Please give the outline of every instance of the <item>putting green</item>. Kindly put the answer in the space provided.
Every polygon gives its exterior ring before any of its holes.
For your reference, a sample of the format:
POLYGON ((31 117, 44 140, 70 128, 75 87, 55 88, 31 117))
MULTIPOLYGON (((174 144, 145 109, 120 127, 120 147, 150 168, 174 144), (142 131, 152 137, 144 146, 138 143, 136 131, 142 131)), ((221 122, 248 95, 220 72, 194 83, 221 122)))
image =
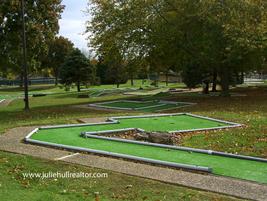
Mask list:
POLYGON ((139 110, 148 112, 152 112, 156 111, 169 109, 192 105, 192 103, 188 103, 178 102, 177 103, 173 102, 173 103, 161 101, 134 101, 120 100, 122 101, 105 102, 93 104, 95 106, 111 108, 118 109, 127 109, 131 110, 131 109, 135 110, 139 110))
POLYGON ((210 167, 212 168, 214 174, 238 178, 255 181, 263 183, 267 183, 267 163, 220 156, 218 156, 184 151, 137 144, 113 141, 102 139, 84 138, 80 136, 80 132, 91 131, 100 131, 127 128, 140 128, 149 131, 168 131, 217 127, 229 125, 228 124, 190 116, 186 115, 177 115, 173 116, 152 117, 140 118, 119 119, 120 123, 112 124, 75 127, 64 128, 44 129, 39 130, 38 132, 32 135, 31 139, 47 142, 67 145, 86 148, 123 154, 170 162, 171 162, 210 167))
POLYGON ((144 107, 153 106, 158 106, 161 104, 158 102, 134 102, 122 101, 118 101, 116 102, 104 103, 100 105, 111 107, 124 108, 129 108, 136 109, 144 107))

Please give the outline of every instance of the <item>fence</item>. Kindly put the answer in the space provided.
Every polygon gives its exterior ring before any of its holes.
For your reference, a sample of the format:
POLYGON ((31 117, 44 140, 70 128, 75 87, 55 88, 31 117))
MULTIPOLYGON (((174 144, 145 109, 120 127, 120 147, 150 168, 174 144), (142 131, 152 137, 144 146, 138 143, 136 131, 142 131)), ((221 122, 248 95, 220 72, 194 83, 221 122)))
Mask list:
MULTIPOLYGON (((32 85, 47 84, 55 84, 55 78, 35 78, 33 79, 29 79, 28 83, 30 84, 28 85, 32 85)), ((5 80, 0 80, 0 85, 12 86, 16 86, 20 85, 22 81, 20 80, 9 80, 3 79, 5 80)))

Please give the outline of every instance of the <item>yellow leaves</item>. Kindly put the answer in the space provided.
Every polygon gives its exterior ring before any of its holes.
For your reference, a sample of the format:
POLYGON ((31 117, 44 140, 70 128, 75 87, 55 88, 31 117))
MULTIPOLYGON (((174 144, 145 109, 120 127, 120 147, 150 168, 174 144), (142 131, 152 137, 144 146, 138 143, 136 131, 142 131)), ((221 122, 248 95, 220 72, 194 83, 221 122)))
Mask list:
POLYGON ((8 163, 8 159, 6 158, 0 158, 0 163, 8 163))

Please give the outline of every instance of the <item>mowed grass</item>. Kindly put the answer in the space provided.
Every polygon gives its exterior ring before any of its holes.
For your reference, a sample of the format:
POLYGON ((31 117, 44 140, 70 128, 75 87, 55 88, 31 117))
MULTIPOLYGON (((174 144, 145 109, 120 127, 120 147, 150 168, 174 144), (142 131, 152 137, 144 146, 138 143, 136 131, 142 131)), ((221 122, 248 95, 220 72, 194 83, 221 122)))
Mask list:
MULTIPOLYGON (((104 96, 93 96, 89 98, 77 98, 79 94, 87 93, 87 94, 104 91, 102 90, 107 88, 109 92, 113 89, 117 89, 115 85, 111 85, 93 86, 88 88, 84 88, 81 93, 77 93, 75 88, 71 88, 71 92, 67 92, 62 88, 51 85, 34 85, 29 88, 31 94, 35 93, 38 94, 47 94, 47 96, 39 97, 30 97, 30 102, 31 112, 29 113, 23 111, 24 103, 22 98, 23 96, 23 91, 21 88, 17 87, 0 88, 0 96, 14 100, 6 107, 2 107, 0 104, 0 134, 4 133, 8 129, 13 127, 31 125, 59 124, 70 123, 77 123, 77 119, 80 118, 104 116, 113 116, 113 114, 109 112, 96 110, 71 107, 74 105, 78 105, 102 101, 107 101, 121 99, 126 99, 133 96, 124 95, 121 93, 111 93, 104 96)), ((143 85, 141 80, 136 80, 135 83, 134 88, 145 87, 151 89, 150 82, 145 82, 143 85)), ((126 89, 130 86, 130 82, 120 86, 120 91, 126 89)), ((172 86, 180 87, 184 85, 181 84, 173 84, 172 86)), ((123 110, 119 115, 127 114, 123 110)), ((162 82, 162 88, 164 85, 162 82)))
MULTIPOLYGON (((166 195, 166 200, 236 200, 229 197, 225 197, 218 194, 212 194, 196 191, 192 194, 190 189, 177 187, 160 183, 156 184, 149 180, 136 182, 131 192, 125 190, 124 186, 137 178, 116 175, 104 183, 97 180, 98 186, 94 186, 83 194, 83 186, 88 186, 89 181, 60 180, 60 183, 52 181, 43 185, 40 180, 29 181, 31 186, 28 191, 21 182, 24 180, 18 180, 14 179, 21 173, 14 174, 21 165, 30 171, 55 171, 66 168, 70 170, 82 170, 83 168, 79 166, 69 166, 65 164, 42 160, 29 157, 0 152, 2 157, 10 161, 10 162, 0 166, 1 172, 0 182, 2 187, 5 180, 6 188, 0 188, 4 201, 7 196, 13 196, 7 200, 26 200, 27 195, 40 200, 85 200, 87 197, 80 198, 79 195, 88 196, 92 201, 92 192, 99 191, 102 195, 109 196, 106 200, 122 200, 124 197, 117 197, 117 193, 123 192, 126 196, 125 200, 142 200, 142 198, 135 198, 136 195, 146 198, 147 195, 153 196, 146 200, 164 200, 164 197, 155 198, 157 193, 162 192, 162 196, 166 195), (63 192, 65 185, 75 189, 70 195, 63 192), (45 190, 51 186, 49 193, 45 190), (111 197, 114 191, 115 197, 111 197), (78 196, 77 198, 73 199, 73 196, 78 196)), ((233 91, 238 93, 247 94, 247 97, 232 97, 226 98, 222 97, 192 96, 188 96, 185 94, 173 96, 167 95, 168 99, 176 101, 196 102, 198 105, 182 108, 178 108, 168 112, 189 112, 193 113, 245 124, 245 128, 208 132, 202 132, 186 135, 182 138, 181 145, 185 146, 222 151, 267 158, 267 129, 266 125, 267 119, 267 86, 262 87, 240 88, 233 91)), ((76 94, 63 93, 61 94, 55 94, 44 97, 34 98, 30 98, 31 108, 32 108, 30 113, 23 112, 23 101, 20 99, 13 101, 8 107, 0 107, 0 133, 3 134, 6 130, 14 127, 30 125, 49 125, 54 124, 77 123, 77 118, 92 117, 109 116, 130 115, 130 113, 113 113, 111 112, 70 107, 74 105, 124 98, 128 98, 120 95, 115 95, 93 99, 78 99, 76 94)), ((9 90, 4 92, 0 90, 0 94, 12 94, 17 93, 15 89, 12 93, 9 90)), ((166 94, 160 94, 161 99, 167 96, 166 94)))
POLYGON ((99 169, 72 165, 61 162, 50 161, 34 158, 29 156, 25 156, 2 152, 0 152, 0 185, 1 183, 0 192, 1 200, 24 201, 28 200, 55 201, 93 201, 95 192, 98 192, 101 201, 115 201, 119 200, 136 201, 154 201, 165 200, 172 201, 183 200, 188 201, 192 200, 199 201, 238 201, 238 199, 223 195, 202 191, 194 190, 187 188, 163 183, 151 180, 129 176, 99 169), (46 179, 36 178, 32 179, 23 177, 23 173, 56 173, 58 172, 64 174, 65 172, 76 173, 108 173, 108 178, 79 178, 75 179, 65 178, 54 178, 46 179))
MULTIPOLYGON (((267 158, 267 129, 266 125, 267 119, 267 87, 253 87, 249 88, 241 88, 234 91, 243 94, 247 94, 247 97, 216 97, 198 96, 176 95, 170 96, 168 93, 166 96, 168 100, 191 102, 195 102, 199 104, 188 107, 172 109, 165 112, 188 112, 230 121, 241 123, 246 126, 241 129, 236 129, 208 132, 203 132, 185 135, 182 140, 181 145, 185 146, 229 152, 262 157, 267 158)), ((77 119, 82 118, 109 116, 131 115, 136 114, 143 114, 140 112, 127 112, 125 111, 113 113, 110 111, 86 109, 72 106, 77 105, 103 101, 122 99, 127 99, 126 95, 114 95, 102 97, 81 99, 77 98, 77 94, 58 94, 42 97, 30 98, 31 109, 30 113, 22 111, 24 104, 22 99, 13 100, 7 107, 0 107, 0 134, 3 134, 7 129, 20 126, 33 125, 44 125, 73 123, 77 123, 77 119)), ((161 93, 160 98, 164 99, 165 95, 161 93)))

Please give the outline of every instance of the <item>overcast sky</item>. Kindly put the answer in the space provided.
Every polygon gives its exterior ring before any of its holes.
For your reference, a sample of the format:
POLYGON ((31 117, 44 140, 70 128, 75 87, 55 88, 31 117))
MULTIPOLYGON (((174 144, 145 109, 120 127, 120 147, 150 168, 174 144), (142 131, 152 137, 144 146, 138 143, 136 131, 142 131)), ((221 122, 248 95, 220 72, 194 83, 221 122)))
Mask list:
POLYGON ((65 5, 65 9, 63 13, 62 14, 62 19, 59 21, 60 27, 59 35, 61 35, 67 38, 73 42, 75 46, 81 49, 88 49, 87 46, 86 36, 84 35, 83 34, 85 30, 85 24, 86 20, 90 17, 87 16, 82 12, 86 10, 88 0, 63 0, 61 4, 65 5))

